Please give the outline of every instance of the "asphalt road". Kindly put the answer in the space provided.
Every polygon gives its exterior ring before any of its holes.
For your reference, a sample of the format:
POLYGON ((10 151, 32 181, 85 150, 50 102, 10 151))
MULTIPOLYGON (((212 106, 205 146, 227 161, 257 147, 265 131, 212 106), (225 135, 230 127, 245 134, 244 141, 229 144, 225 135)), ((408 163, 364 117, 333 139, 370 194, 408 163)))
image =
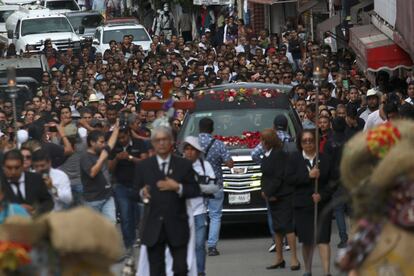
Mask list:
MULTIPOLYGON (((270 270, 266 270, 265 267, 274 263, 275 253, 269 253, 267 250, 271 243, 271 239, 266 226, 261 224, 257 225, 253 224, 248 225, 242 224, 235 224, 231 225, 225 225, 222 229, 222 234, 218 249, 222 255, 214 257, 207 257, 207 275, 216 276, 252 276, 281 275, 291 276, 303 275, 303 261, 299 245, 298 257, 302 265, 301 271, 291 271, 289 262, 290 260, 290 251, 284 252, 284 258, 287 263, 287 268, 283 269, 270 270)), ((319 254, 315 251, 313 270, 313 275, 323 275, 319 254)), ((333 229, 331 247, 333 250, 333 255, 337 253, 336 245, 339 241, 335 223, 333 223, 333 229)), ((340 275, 336 269, 332 269, 332 275, 340 275)))
MULTIPOLYGON (((207 276, 265 276, 269 275, 292 276, 299 276, 304 274, 300 245, 298 245, 298 256, 303 268, 299 271, 291 271, 289 262, 290 258, 290 251, 284 252, 284 258, 287 263, 286 269, 266 270, 265 267, 273 263, 275 257, 274 253, 269 253, 267 250, 271 243, 270 235, 265 224, 231 224, 222 226, 221 237, 218 247, 221 255, 213 257, 207 257, 207 276)), ((333 221, 333 226, 331 246, 332 250, 332 258, 331 262, 333 265, 333 257, 337 255, 337 250, 336 246, 339 241, 335 221, 333 221)), ((313 270, 313 276, 319 276, 323 275, 319 254, 315 251, 313 270)), ((122 265, 118 264, 113 267, 113 272, 117 275, 121 274, 122 265)), ((341 275, 332 264, 332 275, 341 275)))

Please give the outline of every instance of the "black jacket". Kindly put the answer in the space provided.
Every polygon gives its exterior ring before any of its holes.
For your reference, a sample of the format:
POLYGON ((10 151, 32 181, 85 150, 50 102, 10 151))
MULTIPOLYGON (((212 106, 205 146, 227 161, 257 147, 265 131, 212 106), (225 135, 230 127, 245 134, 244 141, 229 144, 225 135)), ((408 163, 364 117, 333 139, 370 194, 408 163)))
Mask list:
MULTIPOLYGON (((288 163, 286 174, 286 180, 290 186, 294 188, 294 207, 309 207, 314 205, 312 197, 315 188, 314 179, 309 178, 309 172, 302 154, 302 152, 291 153, 288 163)), ((320 175, 318 187, 319 194, 321 195, 321 202, 325 203, 329 201, 332 195, 333 191, 330 185, 329 181, 336 178, 332 170, 332 166, 331 158, 326 154, 320 154, 320 161, 319 163, 320 175)))
POLYGON ((281 150, 282 149, 276 150, 274 148, 268 157, 264 156, 261 163, 261 169, 262 173, 261 182, 262 190, 267 197, 277 197, 286 196, 293 193, 293 187, 288 185, 285 180, 285 176, 286 166, 288 159, 288 154, 281 150))
POLYGON ((27 172, 25 174, 25 193, 24 200, 22 203, 15 194, 8 181, 3 177, 5 199, 12 203, 22 204, 26 204, 30 205, 34 207, 38 213, 44 213, 52 210, 54 206, 53 200, 41 176, 38 174, 27 172))
POLYGON ((186 205, 186 199, 199 196, 200 194, 199 186, 196 181, 194 172, 190 161, 177 156, 171 156, 169 168, 169 177, 181 184, 183 188, 181 197, 175 192, 170 191, 166 192, 161 192, 157 186, 157 182, 164 179, 164 174, 160 171, 156 157, 154 156, 138 163, 135 173, 135 186, 139 191, 147 184, 150 188, 150 192, 151 198, 146 208, 148 208, 145 215, 142 241, 146 246, 152 246, 157 242, 162 226, 164 226, 168 241, 173 246, 182 246, 188 243, 189 233, 188 219, 186 205))

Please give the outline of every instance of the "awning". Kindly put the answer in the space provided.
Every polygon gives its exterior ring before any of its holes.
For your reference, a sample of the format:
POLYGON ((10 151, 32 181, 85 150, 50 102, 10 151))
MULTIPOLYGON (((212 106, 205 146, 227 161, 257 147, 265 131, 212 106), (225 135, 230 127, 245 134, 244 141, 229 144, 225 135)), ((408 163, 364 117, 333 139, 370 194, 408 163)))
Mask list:
POLYGON ((249 0, 249 2, 260 4, 266 4, 270 5, 277 4, 288 3, 297 2, 297 0, 249 0))
POLYGON ((404 68, 411 69, 413 63, 408 53, 386 36, 373 25, 364 25, 351 28, 350 31, 350 45, 357 55, 357 62, 367 70, 376 72, 383 69, 394 70, 400 68, 404 68))

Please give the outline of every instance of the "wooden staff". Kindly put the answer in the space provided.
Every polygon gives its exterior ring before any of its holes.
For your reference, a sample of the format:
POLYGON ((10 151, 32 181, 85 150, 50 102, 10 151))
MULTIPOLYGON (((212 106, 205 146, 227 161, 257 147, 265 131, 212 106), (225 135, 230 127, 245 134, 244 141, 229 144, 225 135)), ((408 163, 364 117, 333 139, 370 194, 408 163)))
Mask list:
MULTIPOLYGON (((319 110, 319 95, 320 83, 322 75, 323 57, 319 56, 314 58, 314 62, 313 66, 314 66, 313 74, 316 86, 315 108, 316 112, 315 117, 315 140, 316 152, 314 168, 319 168, 319 110)), ((318 217, 318 202, 314 202, 314 244, 317 245, 318 217)), ((319 188, 319 179, 315 178, 314 194, 318 194, 319 188)))

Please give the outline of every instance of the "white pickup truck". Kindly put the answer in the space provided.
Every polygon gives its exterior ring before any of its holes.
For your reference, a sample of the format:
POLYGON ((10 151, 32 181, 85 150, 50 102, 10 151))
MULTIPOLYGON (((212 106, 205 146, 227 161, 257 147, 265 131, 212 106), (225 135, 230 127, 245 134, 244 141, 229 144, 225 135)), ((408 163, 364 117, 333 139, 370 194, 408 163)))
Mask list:
MULTIPOLYGON (((17 53, 29 51, 32 52, 40 52, 46 39, 51 39, 53 44, 61 51, 66 51, 69 47, 77 51, 80 47, 80 38, 75 32, 69 21, 64 15, 53 12, 48 9, 42 9, 30 10, 24 7, 20 7, 19 10, 10 15, 6 21, 7 37, 15 44, 17 53)), ((83 33, 83 30, 79 30, 79 33, 83 33)))

